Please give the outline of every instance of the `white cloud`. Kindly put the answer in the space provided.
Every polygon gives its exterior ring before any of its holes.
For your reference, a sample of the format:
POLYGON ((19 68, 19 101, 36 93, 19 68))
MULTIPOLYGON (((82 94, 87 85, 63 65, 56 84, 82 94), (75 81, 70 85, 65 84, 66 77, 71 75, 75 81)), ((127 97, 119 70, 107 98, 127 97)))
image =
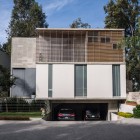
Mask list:
POLYGON ((60 10, 65 6, 74 1, 75 0, 53 0, 53 1, 45 6, 44 5, 44 9, 48 16, 49 15, 51 14, 55 11, 59 11, 60 10))

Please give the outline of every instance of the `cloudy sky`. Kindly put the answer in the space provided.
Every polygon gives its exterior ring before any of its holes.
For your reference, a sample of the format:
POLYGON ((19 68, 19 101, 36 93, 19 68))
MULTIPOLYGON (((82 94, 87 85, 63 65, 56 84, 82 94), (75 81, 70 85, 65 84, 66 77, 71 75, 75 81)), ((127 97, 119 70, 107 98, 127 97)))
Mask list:
MULTIPOLYGON (((103 28, 104 26, 104 22, 105 14, 103 8, 103 6, 107 4, 108 0, 35 0, 40 4, 38 5, 42 5, 43 11, 46 13, 47 17, 47 21, 49 25, 50 28, 56 27, 59 28, 64 28, 69 27, 73 20, 78 19, 76 18, 81 17, 82 21, 90 24, 92 28, 103 28)), ((10 20, 12 8, 13 8, 13 0, 0 0, 0 43, 2 43, 6 42, 6 36, 7 36, 5 31, 7 28, 10 20)))

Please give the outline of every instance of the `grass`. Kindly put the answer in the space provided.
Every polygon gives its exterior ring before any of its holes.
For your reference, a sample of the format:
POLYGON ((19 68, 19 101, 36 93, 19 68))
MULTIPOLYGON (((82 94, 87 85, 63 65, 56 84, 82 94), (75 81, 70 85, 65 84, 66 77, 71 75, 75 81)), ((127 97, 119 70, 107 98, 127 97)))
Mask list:
POLYGON ((41 112, 2 112, 1 114, 0 112, 0 116, 17 116, 15 117, 21 116, 28 117, 39 118, 43 117, 41 116, 41 112))

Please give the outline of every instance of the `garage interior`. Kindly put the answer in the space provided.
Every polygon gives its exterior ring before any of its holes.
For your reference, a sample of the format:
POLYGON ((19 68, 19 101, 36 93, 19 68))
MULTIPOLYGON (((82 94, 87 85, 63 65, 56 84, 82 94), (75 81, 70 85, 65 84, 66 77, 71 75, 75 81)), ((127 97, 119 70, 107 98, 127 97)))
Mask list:
POLYGON ((98 120, 107 120, 108 107, 108 103, 52 103, 52 121, 57 121, 58 119, 57 120, 57 115, 60 109, 73 109, 73 110, 75 113, 75 120, 78 121, 82 121, 84 120, 85 112, 86 110, 99 111, 100 115, 100 119, 98 120))

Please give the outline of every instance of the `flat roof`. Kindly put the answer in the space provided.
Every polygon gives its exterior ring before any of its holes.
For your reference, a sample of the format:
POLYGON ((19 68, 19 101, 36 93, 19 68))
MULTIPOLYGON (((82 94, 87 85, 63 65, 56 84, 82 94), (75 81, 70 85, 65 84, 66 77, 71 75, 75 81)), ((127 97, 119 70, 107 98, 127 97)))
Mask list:
POLYGON ((56 31, 54 30, 61 31, 100 31, 98 30, 103 31, 124 31, 124 29, 120 29, 110 28, 36 28, 37 31, 56 31))

